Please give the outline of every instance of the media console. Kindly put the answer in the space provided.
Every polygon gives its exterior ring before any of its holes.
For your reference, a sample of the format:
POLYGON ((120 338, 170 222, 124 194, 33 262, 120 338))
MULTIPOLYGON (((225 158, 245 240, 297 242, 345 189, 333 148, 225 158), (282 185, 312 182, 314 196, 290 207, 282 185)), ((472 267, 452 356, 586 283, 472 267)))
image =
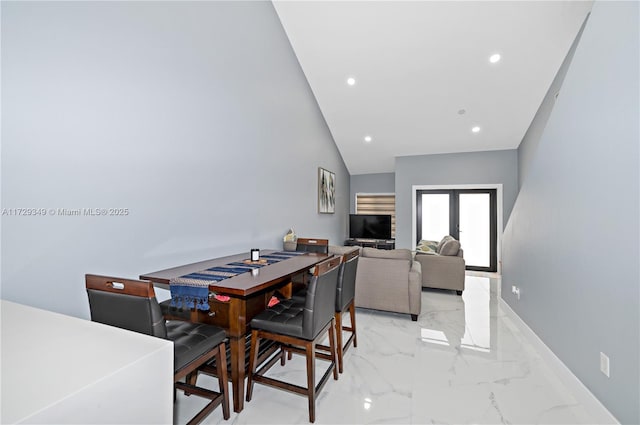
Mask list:
POLYGON ((370 239, 354 238, 350 238, 345 240, 345 246, 352 246, 371 247, 380 249, 384 249, 388 250, 395 249, 395 239, 370 239))

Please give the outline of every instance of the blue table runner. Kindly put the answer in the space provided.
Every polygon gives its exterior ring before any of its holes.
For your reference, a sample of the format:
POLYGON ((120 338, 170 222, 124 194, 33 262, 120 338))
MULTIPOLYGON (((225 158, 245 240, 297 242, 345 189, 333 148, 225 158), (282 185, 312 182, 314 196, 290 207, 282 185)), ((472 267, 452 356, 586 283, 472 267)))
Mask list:
POLYGON ((195 307, 200 310, 206 311, 210 309, 208 302, 209 292, 209 285, 222 280, 297 256, 306 254, 305 252, 285 251, 280 251, 269 254, 263 255, 259 258, 266 260, 266 263, 246 263, 242 261, 237 261, 181 276, 170 280, 171 302, 171 306, 182 309, 192 309, 195 307))

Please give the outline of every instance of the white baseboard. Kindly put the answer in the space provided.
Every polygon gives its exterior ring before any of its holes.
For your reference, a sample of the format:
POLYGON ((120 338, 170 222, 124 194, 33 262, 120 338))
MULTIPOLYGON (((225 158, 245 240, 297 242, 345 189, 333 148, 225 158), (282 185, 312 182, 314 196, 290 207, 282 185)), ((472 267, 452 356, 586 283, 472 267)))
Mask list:
POLYGON ((608 410, 570 370, 538 336, 513 310, 501 297, 497 297, 501 308, 538 352, 546 363, 549 365, 563 383, 575 397, 578 402, 583 405, 593 418, 595 423, 602 424, 618 424, 620 423, 608 410))

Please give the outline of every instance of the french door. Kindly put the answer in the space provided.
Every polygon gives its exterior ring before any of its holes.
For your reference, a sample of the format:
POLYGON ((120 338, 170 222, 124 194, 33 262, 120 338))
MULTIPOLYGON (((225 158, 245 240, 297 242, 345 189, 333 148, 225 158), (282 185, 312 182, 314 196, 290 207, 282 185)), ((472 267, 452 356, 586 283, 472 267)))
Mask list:
POLYGON ((497 198, 496 189, 467 189, 439 190, 418 190, 416 203, 417 209, 417 237, 416 244, 421 240, 439 241, 448 234, 459 240, 464 251, 464 256, 467 270, 489 271, 493 272, 497 271, 497 198))

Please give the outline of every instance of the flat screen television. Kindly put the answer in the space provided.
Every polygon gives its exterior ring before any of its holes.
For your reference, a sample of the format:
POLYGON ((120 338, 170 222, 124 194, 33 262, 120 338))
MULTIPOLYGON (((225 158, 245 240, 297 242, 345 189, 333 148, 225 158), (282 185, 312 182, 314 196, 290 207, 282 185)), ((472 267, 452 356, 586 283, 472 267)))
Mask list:
POLYGON ((391 215, 358 214, 350 214, 349 229, 349 238, 358 239, 391 239, 391 215))

